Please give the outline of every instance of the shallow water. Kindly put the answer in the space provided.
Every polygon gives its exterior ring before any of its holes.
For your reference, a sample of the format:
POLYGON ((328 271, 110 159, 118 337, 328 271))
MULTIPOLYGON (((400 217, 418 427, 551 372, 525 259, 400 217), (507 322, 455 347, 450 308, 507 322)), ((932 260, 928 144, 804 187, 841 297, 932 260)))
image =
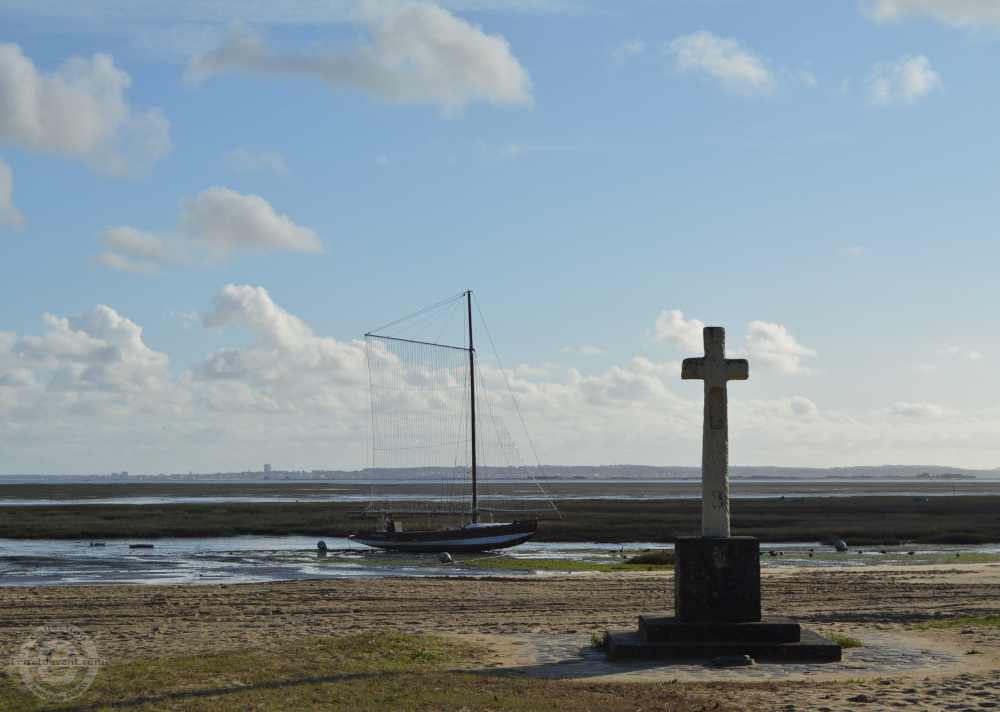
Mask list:
MULTIPOLYGON (((281 537, 246 536, 218 538, 180 538, 145 541, 107 540, 104 546, 91 546, 87 541, 0 540, 0 586, 130 583, 244 583, 317 578, 408 576, 479 576, 546 575, 559 572, 541 570, 531 564, 534 559, 558 559, 605 564, 621 563, 625 557, 655 549, 673 548, 649 543, 608 544, 531 542, 500 553, 455 556, 456 565, 440 565, 435 554, 409 555, 366 548, 338 538, 325 539, 329 551, 324 555, 317 551, 315 539, 297 536, 281 537), (497 556, 523 563, 523 567, 497 569, 482 565, 497 556), (153 548, 131 549, 131 543, 153 544, 153 548)), ((1000 561, 1000 545, 966 546, 881 547, 837 553, 830 547, 812 543, 761 545, 763 567, 819 566, 888 566, 977 561, 1000 561)))

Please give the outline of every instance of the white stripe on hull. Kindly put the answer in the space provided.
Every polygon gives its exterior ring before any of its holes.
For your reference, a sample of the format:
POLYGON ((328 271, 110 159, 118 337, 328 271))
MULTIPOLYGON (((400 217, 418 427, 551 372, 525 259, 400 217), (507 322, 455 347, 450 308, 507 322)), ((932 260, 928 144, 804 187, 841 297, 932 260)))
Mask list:
POLYGON ((357 535, 350 537, 352 541, 371 546, 383 548, 389 546, 393 548, 412 547, 435 547, 440 546, 442 551, 447 550, 448 546, 484 546, 500 544, 531 538, 530 534, 519 533, 499 536, 456 539, 427 540, 410 542, 385 540, 364 540, 357 535))

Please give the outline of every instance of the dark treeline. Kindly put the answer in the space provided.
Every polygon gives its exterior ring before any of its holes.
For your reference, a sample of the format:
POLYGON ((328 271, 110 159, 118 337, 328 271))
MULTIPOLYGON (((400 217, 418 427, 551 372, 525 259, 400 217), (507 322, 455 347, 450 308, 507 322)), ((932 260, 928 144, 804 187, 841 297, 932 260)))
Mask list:
MULTIPOLYGON (((344 537, 378 522, 357 516, 357 503, 253 503, 233 503, 117 505, 11 506, 0 507, 0 537, 15 539, 132 539, 250 535, 297 535, 323 537, 344 537)), ((768 543, 845 540, 851 545, 914 543, 964 544, 1000 542, 1000 497, 933 497, 922 503, 910 497, 873 497, 811 498, 796 502, 771 499, 741 499, 732 501, 733 535, 753 535, 768 543)), ((676 537, 700 535, 700 501, 692 499, 656 500, 592 500, 561 500, 560 505, 563 520, 541 524, 538 541, 625 543, 629 542, 672 542, 676 537)), ((404 525, 415 528, 426 526, 426 518, 405 519, 404 525)))

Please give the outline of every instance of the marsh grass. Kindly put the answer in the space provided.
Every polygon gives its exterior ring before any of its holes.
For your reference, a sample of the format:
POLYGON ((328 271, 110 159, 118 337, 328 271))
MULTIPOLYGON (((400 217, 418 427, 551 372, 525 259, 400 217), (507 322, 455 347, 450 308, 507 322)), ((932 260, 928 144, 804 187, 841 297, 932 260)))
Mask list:
MULTIPOLYGON (((0 538, 29 539, 104 539, 257 535, 297 535, 342 538, 377 523, 350 513, 359 509, 358 503, 316 502, 232 503, 207 503, 45 505, 2 507, 0 538)), ((771 543, 814 541, 830 544, 837 540, 847 541, 851 547, 903 544, 972 544, 1000 542, 1000 497, 931 497, 928 502, 916 502, 910 497, 819 497, 793 502, 770 499, 732 499, 732 535, 750 535, 771 543)), ((699 500, 559 500, 562 521, 541 523, 536 541, 618 543, 641 541, 667 544, 682 536, 698 536, 701 530, 701 506, 699 500)), ((404 526, 423 527, 426 519, 404 520, 404 526)))
POLYGON ((100 672, 92 688, 80 698, 60 706, 40 700, 28 692, 18 676, 7 673, 0 677, 0 708, 7 712, 32 712, 52 709, 97 712, 125 709, 138 711, 226 711, 285 712, 289 710, 390 710, 394 711, 441 710, 629 710, 654 708, 671 712, 693 712, 734 709, 720 693, 667 684, 579 683, 568 681, 516 679, 490 671, 483 652, 430 636, 376 632, 332 638, 315 638, 282 645, 273 650, 247 649, 165 658, 111 663, 100 672))
POLYGON ((648 552, 627 558, 625 564, 648 565, 671 567, 674 566, 675 560, 674 551, 668 550, 654 551, 648 552))

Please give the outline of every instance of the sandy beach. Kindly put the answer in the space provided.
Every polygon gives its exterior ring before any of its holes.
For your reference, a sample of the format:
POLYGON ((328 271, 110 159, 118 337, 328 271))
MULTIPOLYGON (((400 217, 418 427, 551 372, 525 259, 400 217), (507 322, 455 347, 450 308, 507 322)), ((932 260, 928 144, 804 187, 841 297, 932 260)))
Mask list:
MULTIPOLYGON (((90 634, 109 663, 137 657, 162 658, 209 649, 264 648, 299 637, 357 632, 375 628, 456 636, 487 649, 498 670, 517 668, 524 653, 511 644, 518 636, 587 636, 612 628, 634 628, 639 613, 671 613, 673 592, 671 572, 619 572, 531 577, 332 579, 252 584, 63 586, 0 589, 3 624, 0 633, 5 656, 13 653, 36 626, 53 621, 72 623, 90 634)), ((1000 627, 911 629, 912 623, 950 616, 996 613, 1000 607, 1000 564, 957 564, 953 566, 763 570, 764 613, 788 615, 816 631, 844 633, 859 638, 885 635, 908 646, 946 652, 954 663, 906 673, 866 678, 863 682, 842 672, 808 679, 783 678, 779 686, 768 680, 738 680, 731 694, 749 709, 879 710, 904 706, 916 709, 985 709, 1000 706, 1000 627)))

